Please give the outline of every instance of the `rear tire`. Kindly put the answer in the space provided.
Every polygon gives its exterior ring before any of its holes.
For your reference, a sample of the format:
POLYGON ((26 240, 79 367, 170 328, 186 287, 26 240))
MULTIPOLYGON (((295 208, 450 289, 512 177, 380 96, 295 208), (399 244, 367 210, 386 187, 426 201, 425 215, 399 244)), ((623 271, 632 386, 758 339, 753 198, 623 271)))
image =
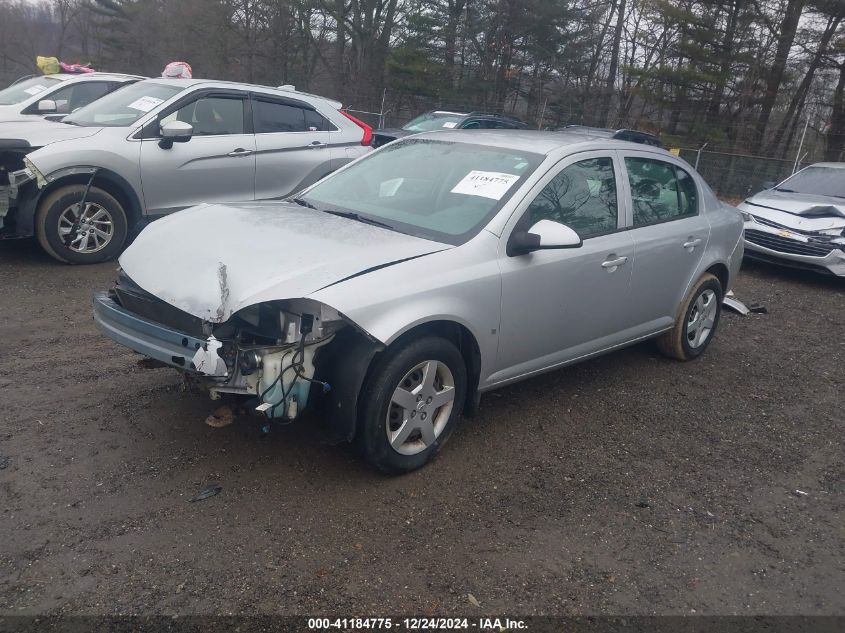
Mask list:
POLYGON ((39 206, 36 216, 36 232, 39 243, 48 254, 61 262, 79 264, 92 264, 110 260, 119 255, 126 241, 128 230, 127 216, 121 204, 109 193, 95 186, 90 187, 85 200, 85 209, 83 213, 79 206, 85 191, 85 185, 68 185, 57 189, 46 197, 39 206))
POLYGON ((668 357, 683 361, 693 360, 703 353, 712 340, 718 326, 722 309, 723 290, 718 279, 710 273, 705 273, 691 288, 680 309, 674 327, 657 339, 658 349, 668 357))
POLYGON ((453 343, 440 337, 425 337, 388 349, 382 358, 377 359, 361 393, 357 436, 356 441, 365 459, 382 472, 395 475, 409 472, 424 466, 443 445, 449 437, 462 410, 466 393, 467 374, 462 356, 453 343))

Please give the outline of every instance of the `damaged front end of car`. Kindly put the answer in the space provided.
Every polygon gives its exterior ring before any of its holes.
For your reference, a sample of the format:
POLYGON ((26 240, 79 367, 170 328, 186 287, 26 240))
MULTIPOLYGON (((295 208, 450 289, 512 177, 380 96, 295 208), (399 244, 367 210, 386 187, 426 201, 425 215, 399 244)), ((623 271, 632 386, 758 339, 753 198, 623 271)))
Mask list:
POLYGON ((31 227, 25 222, 20 222, 21 216, 31 218, 34 213, 34 206, 37 195, 37 189, 45 184, 42 175, 25 155, 33 150, 28 141, 11 139, 0 140, 0 238, 27 237, 32 235, 31 227))
POLYGON ((222 323, 206 321, 185 312, 144 291, 122 272, 111 292, 96 294, 94 298, 94 319, 100 330, 115 341, 143 355, 179 370, 189 385, 207 392, 211 398, 236 397, 265 417, 278 420, 294 420, 307 408, 324 408, 342 436, 350 439, 354 432, 355 402, 369 362, 382 345, 336 310, 311 299, 303 298, 264 302, 242 308, 222 323))
POLYGON ((756 199, 743 201, 738 207, 743 216, 744 226, 745 256, 753 259, 841 276, 845 276, 845 206, 836 204, 810 204, 802 205, 793 202, 787 210, 766 206, 756 199))

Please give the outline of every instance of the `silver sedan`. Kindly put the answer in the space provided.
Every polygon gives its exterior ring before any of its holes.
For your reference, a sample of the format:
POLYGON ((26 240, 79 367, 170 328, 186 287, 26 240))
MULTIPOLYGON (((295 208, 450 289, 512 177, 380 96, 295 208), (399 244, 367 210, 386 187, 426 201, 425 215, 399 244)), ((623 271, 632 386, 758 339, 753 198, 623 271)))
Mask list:
POLYGON ((447 131, 422 134, 392 143, 349 165, 284 202, 205 205, 174 214, 147 227, 120 259, 122 270, 113 290, 95 296, 95 319, 102 331, 114 340, 178 370, 213 396, 245 400, 266 419, 291 420, 312 407, 338 437, 357 443, 368 461, 389 474, 406 472, 424 465, 446 441, 460 415, 476 411, 481 393, 652 337, 668 357, 690 361, 704 352, 718 328, 722 298, 737 273, 743 255, 741 214, 721 203, 689 165, 663 150, 621 141, 550 132, 504 131, 447 131))

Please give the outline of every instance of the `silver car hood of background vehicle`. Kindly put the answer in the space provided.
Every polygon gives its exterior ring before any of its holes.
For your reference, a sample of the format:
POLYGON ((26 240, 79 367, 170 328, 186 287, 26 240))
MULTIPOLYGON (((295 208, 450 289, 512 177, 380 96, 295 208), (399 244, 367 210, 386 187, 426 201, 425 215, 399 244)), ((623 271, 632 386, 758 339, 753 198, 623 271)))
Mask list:
POLYGON ((300 298, 333 284, 367 271, 453 247, 446 244, 406 235, 390 230, 284 202, 248 202, 235 205, 202 205, 167 216, 148 225, 119 259, 121 269, 142 289, 188 313, 209 322, 221 323, 242 308, 267 301, 300 298))
POLYGON ((771 189, 759 193, 747 199, 746 203, 771 209, 783 211, 796 215, 807 216, 836 216, 845 217, 845 199, 829 196, 800 193, 782 192, 771 189))
POLYGON ((0 139, 21 139, 27 141, 31 147, 41 147, 55 142, 80 138, 89 137, 99 132, 104 128, 98 127, 85 127, 49 121, 39 118, 38 120, 28 121, 6 121, 0 122, 0 139))

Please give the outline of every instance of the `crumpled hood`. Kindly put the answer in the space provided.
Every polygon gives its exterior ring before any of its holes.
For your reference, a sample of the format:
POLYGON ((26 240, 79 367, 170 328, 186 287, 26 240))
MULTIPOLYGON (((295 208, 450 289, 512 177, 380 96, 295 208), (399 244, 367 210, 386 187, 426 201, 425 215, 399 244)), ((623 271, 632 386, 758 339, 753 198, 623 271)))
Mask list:
POLYGON ((55 142, 92 136, 103 129, 99 127, 84 127, 50 121, 39 118, 35 120, 19 121, 6 121, 0 122, 0 139, 21 139, 27 141, 32 148, 41 147, 55 142))
POLYGON ((119 259, 123 271, 142 289, 192 315, 207 321, 222 322, 242 308, 265 301, 304 297, 322 288, 367 270, 450 248, 450 245, 410 236, 289 203, 277 202, 250 202, 234 204, 202 205, 170 215, 148 225, 119 259))
POLYGON ((799 193, 781 192, 771 189, 757 194, 747 199, 745 203, 786 212, 797 215, 808 216, 836 216, 845 217, 845 199, 829 196, 799 193))

